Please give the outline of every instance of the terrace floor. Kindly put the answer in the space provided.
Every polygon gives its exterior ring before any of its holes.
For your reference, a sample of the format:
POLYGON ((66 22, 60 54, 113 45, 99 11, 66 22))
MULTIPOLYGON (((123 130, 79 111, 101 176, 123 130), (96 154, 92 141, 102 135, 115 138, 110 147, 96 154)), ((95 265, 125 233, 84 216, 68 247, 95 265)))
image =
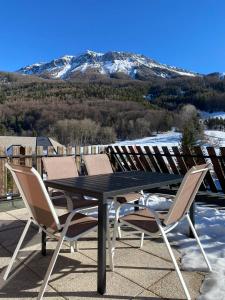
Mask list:
MULTIPOLYGON (((54 299, 58 300, 69 299, 142 299, 185 299, 179 280, 175 272, 165 246, 161 240, 146 240, 142 249, 139 249, 139 235, 126 236, 117 243, 117 250, 115 256, 115 272, 107 271, 107 293, 103 296, 97 295, 96 290, 97 266, 96 233, 92 233, 79 241, 79 252, 70 253, 68 245, 64 245, 62 250, 59 256, 45 295, 44 299, 54 299)), ((24 221, 27 217, 26 208, 15 209, 4 211, 0 208, 0 299, 35 299, 47 267, 51 258, 56 242, 52 241, 47 242, 48 255, 44 258, 40 252, 40 235, 35 227, 30 228, 22 249, 12 271, 11 275, 6 282, 2 279, 6 267, 15 248, 24 226, 24 221)), ((205 274, 199 272, 182 272, 193 300, 199 295, 199 290, 205 274)), ((180 255, 178 251, 174 249, 178 262, 180 259, 180 255)))

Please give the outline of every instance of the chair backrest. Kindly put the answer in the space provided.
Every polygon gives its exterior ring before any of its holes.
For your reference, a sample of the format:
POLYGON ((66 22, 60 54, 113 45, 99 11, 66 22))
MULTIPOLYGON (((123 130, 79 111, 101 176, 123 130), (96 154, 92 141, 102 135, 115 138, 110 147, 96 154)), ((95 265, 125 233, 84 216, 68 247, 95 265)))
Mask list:
POLYGON ((107 155, 108 154, 97 154, 95 155, 84 155, 83 158, 85 164, 86 170, 88 175, 92 175, 107 174, 113 173, 113 170, 109 159, 107 155))
POLYGON ((42 160, 45 172, 47 173, 47 178, 50 180, 65 178, 77 177, 78 176, 78 172, 75 160, 76 159, 72 156, 65 156, 61 157, 43 157, 42 160))
POLYGON ((167 225, 178 222, 186 213, 190 208, 191 204, 192 204, 197 193, 204 178, 206 174, 209 169, 210 164, 204 164, 202 165, 198 165, 191 168, 186 174, 179 188, 173 203, 164 221, 164 224, 167 225))
POLYGON ((56 213, 40 174, 32 167, 29 167, 12 164, 6 163, 6 167, 10 170, 20 193, 25 203, 25 204, 29 211, 34 221, 39 225, 43 227, 44 226, 47 228, 51 228, 55 230, 60 230, 61 228, 58 217, 56 213))

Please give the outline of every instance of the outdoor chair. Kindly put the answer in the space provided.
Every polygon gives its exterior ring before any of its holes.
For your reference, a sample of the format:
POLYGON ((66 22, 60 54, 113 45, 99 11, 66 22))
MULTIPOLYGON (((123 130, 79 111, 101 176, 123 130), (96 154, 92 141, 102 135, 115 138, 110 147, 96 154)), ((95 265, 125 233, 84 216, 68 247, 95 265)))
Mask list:
POLYGON ((204 257, 209 270, 212 271, 212 269, 204 251, 194 227, 189 216, 189 211, 190 207, 209 168, 209 164, 203 164, 191 168, 186 174, 180 186, 168 212, 162 213, 156 212, 145 205, 129 204, 140 208, 139 210, 121 217, 119 219, 119 213, 120 209, 123 204, 117 207, 113 237, 112 244, 113 257, 114 255, 118 222, 125 224, 140 232, 144 233, 153 238, 162 237, 166 245, 184 291, 187 299, 191 300, 191 298, 181 273, 166 235, 177 226, 183 219, 187 219, 188 223, 204 257))
MULTIPOLYGON (((61 179, 70 178, 79 176, 74 156, 64 156, 62 157, 43 157, 42 160, 45 172, 48 180, 61 179)), ((64 193, 64 191, 54 190, 49 190, 51 199, 55 207, 60 208, 66 209, 69 211, 76 209, 79 211, 90 209, 98 206, 98 201, 91 199, 85 199, 85 197, 81 195, 64 193)), ((78 252, 78 242, 76 241, 74 246, 72 242, 71 241, 70 246, 71 252, 74 252, 74 247, 78 252)))
MULTIPOLYGON (((86 172, 89 176, 90 175, 110 174, 114 172, 113 171, 109 158, 107 154, 99 154, 95 155, 85 155, 84 154, 83 159, 85 166, 86 172)), ((133 192, 121 195, 118 195, 111 199, 113 204, 114 204, 115 210, 122 204, 126 204, 126 203, 138 201, 143 198, 143 191, 139 191, 141 192, 133 192)), ((121 233, 120 226, 118 226, 118 234, 121 239, 121 233)), ((142 237, 141 242, 143 239, 142 237)))
MULTIPOLYGON (((79 176, 74 156, 65 156, 63 157, 43 157, 42 160, 45 172, 48 180, 61 179, 70 178, 79 176)), ((74 209, 81 209, 79 210, 90 208, 97 207, 99 202, 95 200, 87 199, 80 195, 69 195, 61 191, 50 190, 51 199, 54 205, 59 208, 66 208, 70 211, 74 209)))
MULTIPOLYGON (((40 300, 42 299, 55 264, 60 250, 64 241, 75 241, 85 234, 97 228, 98 223, 97 219, 78 212, 74 210, 61 216, 57 216, 56 212, 42 179, 38 172, 33 168, 6 163, 6 167, 10 170, 27 209, 29 214, 28 220, 14 252, 11 260, 6 270, 3 278, 6 280, 7 278, 21 246, 31 223, 36 225, 49 236, 56 239, 58 241, 39 292, 37 299, 40 300)), ((109 231, 107 231, 107 235, 110 255, 110 263, 112 263, 111 250, 111 241, 109 235, 109 231)))

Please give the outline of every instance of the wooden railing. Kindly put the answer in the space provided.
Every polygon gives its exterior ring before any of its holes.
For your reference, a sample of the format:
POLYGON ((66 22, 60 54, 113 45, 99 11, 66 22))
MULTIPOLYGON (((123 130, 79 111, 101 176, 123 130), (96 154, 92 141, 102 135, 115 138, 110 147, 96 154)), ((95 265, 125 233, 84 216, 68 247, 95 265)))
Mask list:
POLYGON ((45 152, 42 147, 36 147, 35 152, 33 151, 31 147, 23 147, 23 153, 26 153, 21 155, 21 147, 17 146, 13 146, 12 155, 6 155, 6 149, 0 146, 0 201, 6 199, 8 194, 12 196, 17 196, 18 192, 15 184, 10 174, 5 167, 5 162, 9 161, 17 164, 29 166, 34 166, 42 176, 43 172, 42 157, 51 156, 58 156, 71 155, 75 157, 76 163, 79 171, 81 171, 81 156, 87 154, 96 154, 101 153, 105 151, 105 146, 92 146, 78 147, 80 146, 74 148, 70 147, 58 147, 56 151, 53 147, 49 147, 45 152))
POLYGON ((75 147, 75 149, 71 147, 58 147, 56 152, 53 147, 49 147, 45 152, 42 147, 37 147, 34 154, 30 147, 25 148, 25 154, 21 155, 20 147, 17 146, 13 147, 13 151, 11 156, 7 155, 5 149, 0 146, 0 199, 4 199, 7 193, 17 194, 17 189, 9 173, 5 167, 6 160, 15 163, 30 166, 34 166, 40 174, 43 174, 42 157, 47 156, 53 156, 74 155, 78 168, 82 175, 82 165, 81 161, 82 155, 91 154, 95 154, 107 152, 113 166, 114 170, 119 171, 142 170, 154 172, 158 172, 180 174, 184 175, 193 165, 200 164, 207 162, 211 162, 213 168, 206 176, 202 189, 216 193, 221 193, 225 194, 225 147, 216 148, 210 147, 195 147, 191 149, 186 148, 182 151, 177 147, 170 148, 166 146, 160 147, 155 146, 151 147, 147 146, 131 146, 122 145, 118 146, 95 146, 75 147))
POLYGON ((216 148, 212 147, 196 147, 190 148, 186 147, 182 152, 179 148, 174 146, 170 148, 166 146, 159 147, 155 146, 151 147, 147 146, 122 146, 111 146, 107 147, 107 152, 110 156, 112 162, 117 162, 118 166, 118 169, 125 171, 136 170, 142 170, 154 172, 171 173, 184 175, 191 167, 198 164, 202 164, 210 161, 212 165, 212 170, 207 173, 204 183, 204 188, 212 192, 221 192, 225 193, 225 147, 216 148))

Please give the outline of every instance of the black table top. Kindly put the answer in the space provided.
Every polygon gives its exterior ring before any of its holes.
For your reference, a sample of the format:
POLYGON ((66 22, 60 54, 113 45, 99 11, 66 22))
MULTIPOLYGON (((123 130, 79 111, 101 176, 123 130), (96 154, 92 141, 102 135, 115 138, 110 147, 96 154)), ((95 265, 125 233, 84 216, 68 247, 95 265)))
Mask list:
POLYGON ((182 180, 182 176, 174 174, 159 173, 155 172, 133 171, 128 172, 119 172, 110 174, 106 174, 90 176, 83 176, 71 178, 54 180, 45 180, 46 187, 50 187, 63 190, 69 192, 82 194, 87 196, 91 196, 95 197, 99 199, 105 199, 109 197, 131 192, 150 189, 166 185, 180 183, 182 180))

